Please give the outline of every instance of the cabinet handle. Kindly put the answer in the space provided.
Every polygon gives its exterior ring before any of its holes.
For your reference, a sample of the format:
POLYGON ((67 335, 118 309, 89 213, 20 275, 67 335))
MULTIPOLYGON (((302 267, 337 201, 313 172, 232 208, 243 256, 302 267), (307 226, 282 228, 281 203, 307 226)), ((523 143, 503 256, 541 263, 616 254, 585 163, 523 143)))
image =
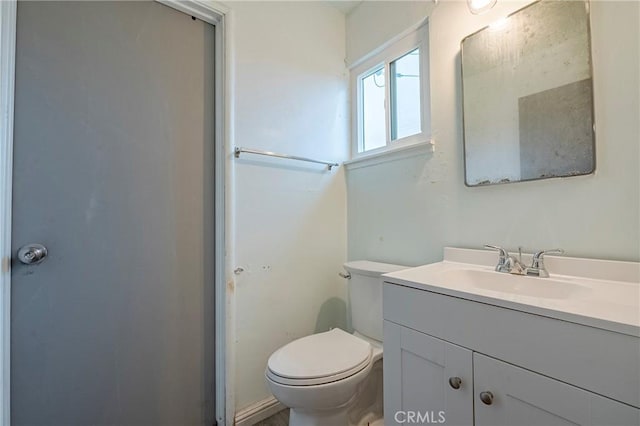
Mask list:
POLYGON ((455 389, 459 389, 461 387, 462 381, 460 377, 450 377, 448 381, 451 388, 455 389))
POLYGON ((482 402, 487 405, 492 405, 494 396, 493 396, 492 392, 486 391, 484 391, 480 393, 479 396, 482 402))

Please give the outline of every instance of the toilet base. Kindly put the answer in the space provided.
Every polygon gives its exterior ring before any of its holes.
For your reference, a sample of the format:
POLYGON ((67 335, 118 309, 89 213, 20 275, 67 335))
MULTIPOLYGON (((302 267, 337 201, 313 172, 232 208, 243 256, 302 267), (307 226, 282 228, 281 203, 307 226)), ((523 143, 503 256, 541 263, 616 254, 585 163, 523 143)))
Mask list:
POLYGON ((309 410, 290 408, 289 426, 354 426, 383 425, 383 377, 382 360, 377 360, 367 378, 361 383, 357 392, 347 404, 339 408, 328 410, 309 410))
POLYGON ((312 413, 294 409, 290 410, 289 426, 325 426, 348 425, 348 408, 344 406, 344 408, 333 410, 329 412, 314 412, 312 413))

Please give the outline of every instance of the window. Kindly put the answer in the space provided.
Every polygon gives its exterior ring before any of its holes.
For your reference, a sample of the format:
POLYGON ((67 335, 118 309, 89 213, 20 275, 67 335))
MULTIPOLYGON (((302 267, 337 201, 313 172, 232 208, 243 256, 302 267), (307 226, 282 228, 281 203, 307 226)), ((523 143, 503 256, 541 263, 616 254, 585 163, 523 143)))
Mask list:
POLYGON ((366 151, 382 147, 386 145, 385 115, 385 78, 384 67, 380 67, 360 80, 362 103, 362 128, 363 150, 366 151))
POLYGON ((353 103, 353 138, 352 157, 356 158, 362 155, 390 150, 397 146, 403 146, 428 141, 430 132, 429 123, 428 47, 427 24, 374 53, 352 69, 351 76, 353 103))

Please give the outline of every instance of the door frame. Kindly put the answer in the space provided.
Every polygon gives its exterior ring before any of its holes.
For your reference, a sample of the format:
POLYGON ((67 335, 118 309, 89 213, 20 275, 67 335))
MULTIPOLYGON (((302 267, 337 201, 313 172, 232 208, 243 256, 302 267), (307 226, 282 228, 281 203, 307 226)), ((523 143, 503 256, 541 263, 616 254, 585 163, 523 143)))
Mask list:
POLYGON ((16 0, 0 1, 0 260, 0 344, 2 348, 0 355, 0 420, 3 425, 10 425, 10 313, 11 291, 11 223, 13 132, 15 65, 16 14, 17 6, 16 0))
MULTIPOLYGON (((232 232, 231 224, 226 220, 230 215, 232 203, 230 179, 233 166, 231 161, 232 145, 232 119, 231 50, 228 44, 231 25, 230 8, 216 1, 196 0, 155 0, 160 3, 209 23, 215 27, 215 144, 214 196, 215 224, 215 291, 215 410, 216 420, 219 425, 231 424, 233 417, 232 375, 227 374, 227 360, 232 358, 232 336, 227 331, 227 315, 232 313, 226 289, 232 263, 230 239, 232 232)), ((15 76, 17 0, 0 0, 0 346, 0 425, 10 425, 10 379, 11 257, 12 173, 15 76)))

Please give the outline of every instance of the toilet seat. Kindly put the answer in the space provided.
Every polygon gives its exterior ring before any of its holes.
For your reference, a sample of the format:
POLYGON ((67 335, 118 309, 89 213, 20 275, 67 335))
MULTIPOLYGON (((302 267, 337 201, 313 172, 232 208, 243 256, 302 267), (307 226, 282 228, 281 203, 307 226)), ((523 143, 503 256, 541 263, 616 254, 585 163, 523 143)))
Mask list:
POLYGON ((307 386, 324 384, 341 380, 354 375, 368 367, 372 361, 372 347, 370 343, 337 328, 330 331, 312 335, 298 339, 284 346, 275 352, 269 359, 266 374, 268 378, 274 382, 290 386, 307 386))

